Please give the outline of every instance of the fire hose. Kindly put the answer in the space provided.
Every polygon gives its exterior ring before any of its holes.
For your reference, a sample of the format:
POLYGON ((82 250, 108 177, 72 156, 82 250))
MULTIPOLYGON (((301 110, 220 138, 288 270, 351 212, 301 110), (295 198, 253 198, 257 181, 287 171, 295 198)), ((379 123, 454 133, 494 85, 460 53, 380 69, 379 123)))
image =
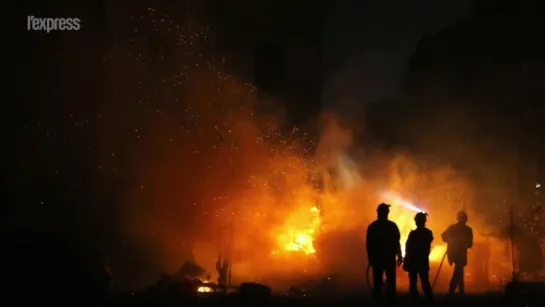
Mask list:
POLYGON ((369 275, 371 271, 372 267, 371 264, 368 264, 366 271, 366 278, 367 284, 369 288, 369 289, 372 293, 373 290, 373 287, 371 282, 370 279, 369 275))
POLYGON ((445 252, 443 256, 439 266, 436 275, 432 284, 432 290, 435 287, 437 280, 441 270, 442 266, 447 255, 447 252, 445 252))
POLYGON ((369 276, 371 269, 371 264, 368 264, 366 272, 366 280, 370 291, 372 292, 373 290, 372 284, 371 284, 369 276))
MULTIPOLYGON (((443 256, 432 284, 432 289, 434 289, 439 275, 442 268, 442 266, 447 255, 446 251, 443 256)), ((370 279, 369 275, 372 267, 371 264, 368 264, 366 272, 366 280, 369 288, 371 292, 373 291, 373 287, 371 282, 370 279)))

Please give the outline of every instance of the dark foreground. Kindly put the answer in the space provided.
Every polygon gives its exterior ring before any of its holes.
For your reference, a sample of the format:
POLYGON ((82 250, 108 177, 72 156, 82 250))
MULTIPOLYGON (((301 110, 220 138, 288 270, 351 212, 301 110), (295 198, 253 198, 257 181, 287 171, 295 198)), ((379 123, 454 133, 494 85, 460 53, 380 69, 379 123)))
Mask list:
MULTIPOLYGON (((274 296, 266 298, 243 298, 236 295, 225 295, 205 294, 193 296, 174 296, 142 295, 134 294, 112 299, 109 305, 114 306, 214 306, 272 306, 299 306, 303 307, 308 306, 375 306, 369 296, 359 295, 346 295, 342 297, 290 297, 274 296)), ((488 294, 486 295, 468 295, 461 297, 448 297, 444 295, 438 295, 433 306, 461 306, 465 307, 512 306, 545 306, 537 297, 530 300, 515 299, 507 299, 503 294, 488 294)), ((414 304, 406 295, 399 295, 397 306, 429 306, 422 301, 418 304, 414 304)))

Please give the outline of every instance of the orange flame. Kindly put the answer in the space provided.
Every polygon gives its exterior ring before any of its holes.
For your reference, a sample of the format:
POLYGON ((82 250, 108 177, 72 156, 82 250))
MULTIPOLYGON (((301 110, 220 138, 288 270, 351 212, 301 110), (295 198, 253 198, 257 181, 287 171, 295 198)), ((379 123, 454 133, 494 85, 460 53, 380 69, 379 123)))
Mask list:
MULTIPOLYGON (((314 239, 320 227, 320 210, 315 206, 301 206, 299 209, 295 211, 287 217, 286 222, 283 228, 279 233, 276 238, 278 246, 282 247, 281 251, 288 252, 301 252, 305 254, 314 254, 315 250, 313 244, 314 239)), ((275 250, 272 254, 276 254, 279 252, 275 250)))

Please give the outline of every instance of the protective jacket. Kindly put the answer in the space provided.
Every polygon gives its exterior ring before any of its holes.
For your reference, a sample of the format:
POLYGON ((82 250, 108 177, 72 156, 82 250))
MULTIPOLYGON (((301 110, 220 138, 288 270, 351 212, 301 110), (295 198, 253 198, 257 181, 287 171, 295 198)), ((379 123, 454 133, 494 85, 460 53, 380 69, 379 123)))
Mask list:
POLYGON ((406 243, 404 263, 403 268, 407 271, 420 271, 424 270, 429 271, 429 256, 431 249, 431 244, 434 240, 432 231, 427 228, 423 227, 411 231, 409 235, 406 243))
POLYGON ((394 263, 395 266, 396 255, 401 254, 400 241, 400 232, 398 227, 394 222, 387 220, 376 220, 369 225, 367 231, 366 245, 369 263, 373 266, 379 266, 394 263))
POLYGON ((447 243, 447 254, 448 260, 451 265, 455 263, 459 265, 466 266, 467 264, 467 250, 473 246, 473 233, 471 227, 468 226, 462 223, 458 223, 450 226, 447 229, 442 235, 443 241, 447 243))

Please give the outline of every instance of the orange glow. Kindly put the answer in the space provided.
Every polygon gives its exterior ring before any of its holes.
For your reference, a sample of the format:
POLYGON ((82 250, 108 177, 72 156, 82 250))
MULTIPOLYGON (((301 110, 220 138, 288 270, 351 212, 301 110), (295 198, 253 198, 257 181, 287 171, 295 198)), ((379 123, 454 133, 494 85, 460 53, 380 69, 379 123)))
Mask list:
MULTIPOLYGON (((471 184, 448 165, 417 167, 418 158, 407 153, 370 151, 360 156, 353 147, 351 131, 342 127, 333 118, 325 124, 318 144, 310 146, 297 135, 281 135, 276 128, 274 119, 253 112, 253 104, 259 100, 255 91, 229 77, 219 92, 211 91, 208 80, 217 76, 216 70, 211 77, 201 71, 183 82, 188 99, 196 102, 190 111, 198 118, 198 133, 183 133, 180 137, 180 145, 174 153, 169 147, 162 151, 152 143, 145 146, 154 149, 150 154, 157 163, 139 163, 143 168, 139 177, 143 184, 135 193, 134 202, 142 202, 142 194, 155 185, 159 196, 152 217, 143 204, 141 215, 131 208, 130 224, 132 232, 142 236, 154 233, 153 239, 161 241, 165 266, 172 271, 177 270, 190 251, 207 273, 216 274, 217 253, 227 245, 232 255, 232 284, 247 281, 264 281, 274 287, 268 277, 285 276, 297 278, 307 278, 333 272, 337 267, 319 267, 327 261, 319 262, 320 254, 331 254, 341 259, 353 249, 322 251, 314 244, 320 238, 340 232, 349 232, 363 241, 367 225, 376 218, 376 206, 381 202, 392 203, 390 219, 397 223, 402 235, 401 241, 403 249, 409 232, 414 228, 414 212, 380 195, 381 190, 391 191, 411 201, 425 202, 430 214, 429 228, 434 232, 436 238, 430 256, 432 262, 440 262, 446 248, 440 240, 439 234, 455 220, 455 214, 460 208, 460 190, 464 191, 464 198, 472 199, 471 184), (227 244, 222 230, 232 225, 232 237, 227 244)), ((156 139, 163 135, 162 125, 167 125, 170 121, 160 121, 149 127, 150 139, 156 139)), ((354 272, 361 272, 366 264, 348 263, 354 272)), ((470 221, 475 233, 478 221, 476 217, 470 221)), ((363 248, 355 258, 366 259, 363 248)), ((287 280, 282 286, 296 284, 287 280)))
MULTIPOLYGON (((325 174, 323 179, 325 188, 321 190, 315 190, 307 181, 309 169, 315 161, 306 161, 286 151, 263 164, 264 172, 251 176, 249 182, 252 188, 246 192, 240 193, 232 202, 238 205, 233 207, 233 213, 228 211, 219 217, 236 221, 234 243, 237 256, 233 258, 233 279, 259 280, 265 276, 275 276, 285 274, 297 275, 314 270, 320 270, 320 267, 309 267, 309 263, 319 259, 317 248, 314 244, 319 237, 325 237, 338 231, 358 232, 363 241, 367 225, 376 218, 376 205, 381 202, 391 203, 390 219, 398 225, 401 233, 401 244, 404 251, 406 240, 410 231, 415 228, 414 219, 416 211, 406 204, 402 206, 400 197, 390 199, 381 194, 385 187, 391 188, 395 195, 401 195, 404 190, 399 188, 395 180, 379 184, 370 179, 364 180, 365 175, 349 157, 341 153, 344 159, 332 159, 321 163, 331 164, 338 169, 340 176, 335 177, 325 174)), ((430 262, 440 262, 447 247, 440 241, 438 234, 450 224, 448 219, 442 218, 445 214, 440 203, 433 203, 430 209, 430 227, 436 236, 430 256, 430 262)), ((341 257, 351 252, 349 247, 344 251, 333 251, 341 257)), ((405 160, 388 163, 411 163, 405 160)), ((365 259, 366 255, 361 253, 361 259, 365 259)))
POLYGON ((432 248, 431 252, 429 257, 431 262, 437 262, 441 261, 443 257, 446 252, 446 245, 437 245, 432 248))
MULTIPOLYGON (((320 210, 315 206, 302 206, 288 215, 285 223, 276 234, 277 248, 272 252, 273 256, 283 252, 301 252, 307 255, 316 253, 313 243, 321 225, 320 210)), ((400 240, 403 256, 405 253, 405 244, 409 234, 414 227, 413 217, 415 213, 396 203, 402 200, 398 199, 394 202, 390 202, 393 204, 390 215, 390 219, 398 225, 401 233, 401 240, 400 240)), ((440 262, 446 250, 446 244, 435 243, 430 254, 430 262, 440 262)))

